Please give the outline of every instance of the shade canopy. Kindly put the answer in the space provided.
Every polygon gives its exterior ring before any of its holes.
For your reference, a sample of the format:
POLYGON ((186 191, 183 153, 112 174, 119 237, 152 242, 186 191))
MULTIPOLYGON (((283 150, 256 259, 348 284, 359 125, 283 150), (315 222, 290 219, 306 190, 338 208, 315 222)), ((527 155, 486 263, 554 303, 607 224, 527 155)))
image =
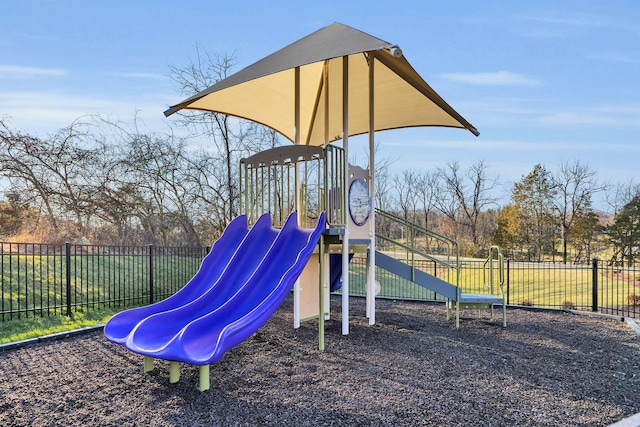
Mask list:
POLYGON ((373 88, 374 131, 421 126, 437 126, 467 129, 477 136, 479 132, 438 95, 411 66, 397 46, 340 23, 333 23, 295 42, 209 87, 165 111, 166 117, 182 109, 204 110, 226 114, 250 120, 272 128, 293 142, 309 145, 323 145, 341 139, 344 127, 343 118, 343 79, 347 78, 348 126, 349 136, 370 132, 369 90, 373 88), (296 140, 296 119, 299 113, 299 134, 296 140), (368 65, 373 62, 373 71, 368 65))

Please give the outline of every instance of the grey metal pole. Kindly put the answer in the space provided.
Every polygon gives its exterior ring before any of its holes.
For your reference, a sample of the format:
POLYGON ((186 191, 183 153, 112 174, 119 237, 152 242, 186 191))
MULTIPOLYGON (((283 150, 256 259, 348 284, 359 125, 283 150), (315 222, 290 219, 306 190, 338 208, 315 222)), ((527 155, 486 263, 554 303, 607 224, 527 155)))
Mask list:
POLYGON ((348 202, 349 168, 348 145, 348 110, 348 91, 349 87, 348 82, 349 71, 348 56, 343 56, 343 110, 342 108, 343 130, 344 170, 343 185, 342 191, 343 193, 343 208, 345 211, 345 225, 342 246, 342 334, 346 336, 349 332, 349 237, 349 233, 348 202))

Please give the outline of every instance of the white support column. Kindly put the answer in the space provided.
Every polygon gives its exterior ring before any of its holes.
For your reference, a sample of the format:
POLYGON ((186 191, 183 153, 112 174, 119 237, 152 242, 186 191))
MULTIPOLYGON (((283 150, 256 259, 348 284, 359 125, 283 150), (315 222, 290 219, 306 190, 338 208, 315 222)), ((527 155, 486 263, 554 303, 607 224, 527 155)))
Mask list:
POLYGON ((371 200, 371 212, 369 221, 370 233, 369 267, 370 269, 368 286, 369 304, 368 308, 369 316, 369 325, 375 325, 375 285, 376 281, 375 272, 375 199, 374 195, 375 185, 375 160, 374 156, 375 148, 375 143, 374 139, 375 133, 374 73, 375 54, 371 54, 369 58, 369 168, 369 192, 371 200))
POLYGON ((346 336, 349 332, 349 226, 348 201, 349 170, 348 143, 349 132, 348 125, 348 93, 349 87, 348 83, 349 73, 348 55, 343 56, 343 109, 342 113, 343 125, 342 137, 343 141, 344 159, 344 173, 343 196, 343 208, 345 215, 345 227, 342 245, 342 334, 346 336))
MULTIPOLYGON (((296 66, 295 71, 294 90, 294 145, 300 145, 300 136, 299 132, 300 126, 300 68, 296 66)), ((294 328, 296 329, 300 327, 301 318, 300 311, 301 286, 299 278, 294 282, 294 328)), ((300 224, 299 212, 300 202, 299 173, 299 168, 296 162, 295 171, 295 209, 298 213, 298 224, 300 224)))

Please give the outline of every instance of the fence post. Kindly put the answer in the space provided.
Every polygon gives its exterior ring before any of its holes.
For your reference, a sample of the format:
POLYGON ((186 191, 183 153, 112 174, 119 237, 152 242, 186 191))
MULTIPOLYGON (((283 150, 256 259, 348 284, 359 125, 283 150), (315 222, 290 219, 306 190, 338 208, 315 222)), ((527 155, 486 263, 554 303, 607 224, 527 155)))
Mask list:
POLYGON ((153 244, 150 244, 149 247, 149 304, 153 304, 154 302, 154 284, 153 275, 154 277, 153 270, 153 244))
POLYGON ((70 242, 66 242, 65 245, 66 270, 66 302, 67 316, 70 317, 72 316, 71 311, 71 246, 70 242))
POLYGON ((598 312, 598 262, 597 258, 593 258, 592 263, 592 312, 598 312))
POLYGON ((510 303, 510 259, 506 259, 506 295, 507 293, 506 304, 509 305, 510 303))

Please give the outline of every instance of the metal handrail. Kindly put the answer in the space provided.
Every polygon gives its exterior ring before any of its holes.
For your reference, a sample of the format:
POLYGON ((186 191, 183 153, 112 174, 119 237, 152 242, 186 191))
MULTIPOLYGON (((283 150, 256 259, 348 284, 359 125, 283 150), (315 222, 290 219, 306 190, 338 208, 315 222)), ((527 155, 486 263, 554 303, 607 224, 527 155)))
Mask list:
MULTIPOLYGON (((460 251, 458 242, 448 237, 432 231, 388 212, 376 208, 375 213, 407 228, 410 233, 407 240, 412 244, 406 244, 398 241, 386 236, 376 233, 376 237, 401 248, 411 253, 411 262, 412 272, 415 268, 415 256, 418 255, 451 269, 455 270, 455 284, 458 288, 458 293, 461 292, 459 287, 461 271, 460 260, 460 251), (448 249, 446 262, 443 260, 418 250, 415 246, 415 233, 421 233, 439 242, 444 243, 448 249), (450 259, 454 256, 454 260, 450 259)), ((375 224, 380 224, 377 220, 375 224)))
POLYGON ((421 251, 413 247, 400 242, 388 237, 384 236, 380 234, 376 233, 376 237, 408 251, 413 251, 417 255, 426 259, 434 262, 440 265, 447 267, 452 267, 452 264, 443 260, 421 251))
POLYGON ((504 258, 500 246, 491 246, 489 249, 489 254, 483 265, 483 277, 484 285, 490 288, 490 293, 494 295, 494 283, 495 285, 494 267, 497 260, 498 276, 498 282, 497 284, 500 290, 501 296, 503 299, 505 294, 503 289, 505 275, 504 272, 504 258), (487 280, 487 275, 489 276, 489 280, 487 280))

